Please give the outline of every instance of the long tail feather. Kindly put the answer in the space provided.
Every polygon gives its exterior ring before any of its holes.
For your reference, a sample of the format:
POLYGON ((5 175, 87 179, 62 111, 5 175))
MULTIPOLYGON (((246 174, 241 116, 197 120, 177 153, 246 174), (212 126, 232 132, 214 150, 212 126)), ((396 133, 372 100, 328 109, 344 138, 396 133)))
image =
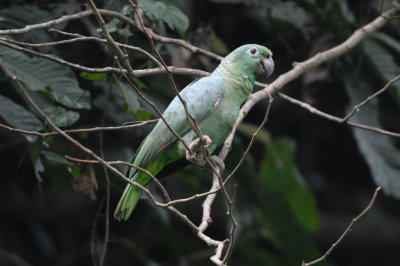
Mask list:
POLYGON ((125 221, 129 218, 135 207, 139 199, 142 192, 141 190, 137 188, 130 185, 127 185, 123 194, 121 197, 116 209, 114 213, 114 217, 119 221, 125 221))

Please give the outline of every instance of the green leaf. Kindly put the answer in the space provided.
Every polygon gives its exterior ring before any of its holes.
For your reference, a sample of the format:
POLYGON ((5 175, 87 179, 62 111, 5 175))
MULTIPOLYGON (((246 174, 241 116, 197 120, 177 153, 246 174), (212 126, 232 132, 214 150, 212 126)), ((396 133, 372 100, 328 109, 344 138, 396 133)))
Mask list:
POLYGON ((176 29, 183 39, 185 33, 189 26, 189 21, 187 17, 181 10, 174 6, 170 5, 169 5, 163 18, 163 20, 172 30, 176 29))
POLYGON ((319 225, 319 221, 315 201, 313 195, 306 186, 305 182, 301 176, 295 165, 294 157, 295 149, 295 143, 291 140, 286 138, 282 138, 272 142, 268 147, 266 157, 262 164, 261 173, 262 180, 269 189, 273 192, 283 195, 291 207, 299 223, 306 228, 310 230, 316 230, 319 225))
POLYGON ((50 137, 45 137, 47 138, 43 138, 41 141, 41 143, 44 147, 49 148, 51 144, 52 144, 54 139, 50 137))
MULTIPOLYGON (((376 184, 382 187, 383 191, 387 194, 392 195, 400 199, 400 151, 395 145, 389 136, 365 130, 352 127, 352 130, 360 151, 367 163, 371 171, 374 180, 376 184)), ((371 85, 362 78, 356 78, 352 77, 345 80, 345 87, 351 101, 349 106, 351 107, 358 104, 373 93, 371 85)), ((379 122, 378 103, 377 99, 374 99, 360 109, 350 120, 352 122, 379 128, 383 128, 379 122)))
MULTIPOLYGON (((110 33, 116 32, 117 30, 117 25, 119 22, 119 20, 114 18, 112 19, 111 20, 111 21, 106 24, 107 31, 110 33)), ((102 32, 102 30, 100 27, 98 28, 97 29, 98 32, 102 32)))
POLYGON ((229 53, 229 49, 225 42, 217 37, 216 37, 212 40, 211 47, 212 51, 218 54, 223 55, 227 55, 229 53))
MULTIPOLYGON (((127 38, 133 35, 134 34, 130 31, 130 27, 121 23, 121 21, 117 19, 113 18, 111 21, 106 24, 107 29, 109 33, 117 32, 118 33, 123 36, 127 38)), ((100 32, 103 30, 101 28, 97 28, 97 31, 100 32)))
POLYGON ((178 8, 172 5, 168 5, 168 6, 163 3, 158 1, 154 2, 150 1, 140 1, 138 4, 140 8, 142 8, 147 17, 149 17, 155 24, 161 21, 167 24, 169 28, 173 30, 177 30, 181 37, 184 37, 184 35, 189 26, 189 20, 185 14, 178 8))
POLYGON ((73 111, 69 111, 64 108, 59 106, 55 107, 53 106, 49 106, 51 107, 47 107, 43 110, 55 124, 59 127, 67 127, 72 125, 78 121, 80 116, 81 115, 77 112, 73 111))
POLYGON ((38 146, 31 143, 27 142, 28 151, 31 158, 34 169, 34 172, 36 177, 39 182, 39 183, 43 181, 40 175, 40 173, 44 172, 44 167, 42 162, 39 156, 39 152, 37 147, 38 146))
POLYGON ((100 80, 107 81, 108 77, 106 73, 95 73, 81 72, 80 75, 80 77, 84 78, 84 79, 92 81, 95 80, 100 80))
MULTIPOLYGON (((143 82, 136 78, 132 78, 132 79, 137 87, 140 89, 147 88, 147 87, 143 82)), ((139 67, 142 68, 146 68, 144 67, 139 67)), ((152 62, 151 60, 150 62, 152 62)))
POLYGON ((137 96, 132 90, 127 87, 122 83, 121 83, 115 75, 113 75, 114 82, 117 87, 123 95, 126 106, 127 112, 132 115, 135 116, 135 113, 139 110, 140 104, 138 100, 137 96))
POLYGON ((73 71, 69 68, 46 59, 40 58, 32 58, 20 52, 1 46, 0 47, 0 53, 3 64, 7 70, 17 77, 21 81, 26 85, 28 89, 35 91, 40 91, 46 93, 55 101, 71 108, 80 109, 90 109, 90 93, 80 89, 78 82, 73 71))
POLYGON ((284 21, 290 24, 294 27, 299 29, 299 30, 305 34, 307 34, 307 33, 304 29, 304 25, 306 24, 308 17, 308 16, 304 9, 296 4, 296 2, 292 1, 286 1, 288 2, 273 3, 267 4, 270 6, 271 10, 271 16, 275 19, 284 21))
POLYGON ((139 7, 142 8, 146 15, 148 17, 155 22, 157 22, 163 19, 164 15, 165 14, 167 10, 167 6, 163 3, 162 2, 144 1, 139 1, 138 4, 139 7))
MULTIPOLYGON (((21 129, 23 130, 34 131, 38 132, 44 129, 43 123, 33 114, 20 105, 5 97, 0 94, 0 116, 6 123, 15 128, 21 129)), ((23 135, 28 141, 33 142, 38 138, 35 136, 23 134, 23 135)))
MULTIPOLYGON (((395 77, 399 75, 400 71, 400 66, 396 62, 393 57, 388 51, 375 41, 367 39, 362 44, 366 55, 370 63, 374 66, 376 71, 380 76, 382 80, 382 86, 395 77)), ((396 100, 397 103, 400 107, 400 82, 395 82, 397 83, 392 84, 392 88, 388 90, 396 100)))
POLYGON ((87 133, 89 132, 80 132, 76 133, 79 137, 83 139, 87 139, 89 134, 87 133))
POLYGON ((47 162, 57 164, 67 165, 70 166, 74 165, 73 163, 69 161, 63 156, 53 152, 49 151, 42 151, 42 153, 45 157, 47 161, 47 162))
POLYGON ((141 109, 140 109, 136 111, 134 115, 137 120, 140 121, 146 121, 150 119, 151 117, 151 113, 145 110, 141 109))
POLYGON ((267 187, 260 185, 259 187, 255 187, 253 191, 261 188, 266 190, 264 193, 262 211, 257 213, 256 217, 260 225, 254 226, 257 228, 262 227, 272 232, 267 236, 271 243, 279 252, 286 261, 279 265, 298 265, 303 260, 308 261, 320 257, 319 252, 313 244, 308 232, 298 222, 287 200, 283 194, 269 191, 267 187))
MULTIPOLYGON (((46 21, 58 16, 58 15, 48 10, 42 9, 36 5, 19 5, 15 4, 7 8, 3 5, 0 11, 0 29, 11 29, 22 28, 28 25, 34 24, 46 21)), ((23 34, 16 36, 17 40, 24 41, 34 43, 39 43, 48 42, 52 41, 51 36, 47 30, 43 29, 39 29, 34 31, 29 31, 23 34)), ((57 27, 60 31, 63 28, 58 23, 57 27)), ((68 4, 73 5, 72 2, 68 4)))
MULTIPOLYGON (((126 1, 116 0, 108 0, 104 2, 104 9, 110 10, 114 11, 119 12, 126 6, 126 1)), ((144 1, 140 1, 138 2, 142 2, 144 1)))
POLYGON ((80 175, 80 168, 78 166, 74 165, 69 165, 67 168, 68 172, 72 174, 71 175, 75 178, 79 177, 80 175))

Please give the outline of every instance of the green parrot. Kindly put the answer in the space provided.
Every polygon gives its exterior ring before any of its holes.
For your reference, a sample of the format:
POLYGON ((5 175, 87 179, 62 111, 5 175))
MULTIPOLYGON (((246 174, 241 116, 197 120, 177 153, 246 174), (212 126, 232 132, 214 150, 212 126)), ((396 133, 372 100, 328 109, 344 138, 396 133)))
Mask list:
MULTIPOLYGON (((208 76, 196 80, 183 89, 180 94, 187 104, 188 110, 197 120, 202 133, 205 144, 211 154, 225 140, 238 117, 240 108, 250 93, 252 93, 256 75, 269 75, 273 72, 274 64, 271 51, 266 47, 255 44, 247 44, 236 49, 224 58, 216 69, 208 76)), ((187 165, 192 161, 196 161, 199 156, 188 152, 185 147, 167 127, 164 122, 160 119, 153 129, 143 141, 130 163, 144 168, 158 178, 165 176, 187 165)), ((188 123, 183 105, 178 97, 175 97, 169 105, 163 114, 169 125, 188 143, 191 150, 199 150, 199 140, 197 135, 188 123)), ((119 221, 128 219, 136 205, 142 192, 140 189, 128 184, 123 193, 113 216, 119 221)), ((147 174, 132 167, 128 169, 126 175, 131 179, 144 186, 152 179, 147 174)))

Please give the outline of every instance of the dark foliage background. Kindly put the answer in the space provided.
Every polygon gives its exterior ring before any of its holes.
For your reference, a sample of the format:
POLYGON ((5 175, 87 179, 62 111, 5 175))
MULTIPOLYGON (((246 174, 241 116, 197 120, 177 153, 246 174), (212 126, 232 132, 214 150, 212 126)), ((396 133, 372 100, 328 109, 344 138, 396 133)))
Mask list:
MULTIPOLYGON (((398 248, 400 244, 400 181, 398 139, 350 128, 311 114, 274 96, 270 119, 234 180, 238 185, 235 214, 238 221, 237 242, 230 265, 300 265, 302 260, 317 259, 338 238, 348 224, 368 203, 377 184, 383 186, 384 193, 380 194, 372 210, 360 220, 324 264, 329 265, 400 265, 398 248)), ((41 139, 0 129, 0 265, 90 265, 99 257, 104 236, 106 185, 103 167, 72 164, 63 155, 85 157, 77 149, 60 137, 41 139), (16 263, 13 256, 17 256, 29 264, 16 263), (95 195, 86 195, 94 192, 94 178, 99 185, 95 195)), ((175 24, 168 22, 168 15, 161 16, 153 6, 154 2, 139 1, 147 16, 147 24, 163 35, 185 39, 193 44, 222 55, 245 43, 260 43, 273 50, 276 69, 272 77, 261 81, 268 82, 292 68, 292 63, 302 61, 343 41, 355 30, 378 16, 379 1, 296 1, 226 0, 193 1, 171 0, 162 3, 179 7, 184 12, 170 16, 179 18, 175 24), (186 15, 190 24, 186 31, 186 15)), ((144 120, 157 116, 115 76, 110 75, 82 77, 81 72, 22 55, 0 46, 0 56, 3 63, 20 70, 34 100, 65 128, 85 128, 102 125, 115 126, 127 121, 144 120), (58 84, 60 77, 66 77, 67 86, 58 84), (33 85, 41 80, 46 80, 47 86, 33 85), (37 69, 42 69, 42 76, 35 76, 37 69)), ((283 92, 326 112, 342 117, 356 104, 400 73, 400 30, 398 18, 344 56, 307 73, 284 88, 283 92)), ((147 200, 142 200, 129 221, 120 224, 110 216, 110 239, 104 265, 212 265, 208 258, 214 253, 183 224, 164 210, 152 207, 147 200)), ((50 20, 82 10, 80 1, 20 1, 0 1, 0 28, 7 29, 50 20)), ((75 138, 98 153, 103 145, 106 160, 128 160, 152 127, 101 133, 75 134, 75 138)), ((0 79, 0 123, 20 128, 45 131, 51 130, 23 99, 12 82, 1 72, 0 79)), ((390 90, 361 109, 353 120, 400 133, 400 86, 398 82, 390 90)), ((93 42, 76 42, 71 44, 35 49, 78 64, 93 67, 113 66, 113 56, 107 46, 93 42)), ((162 181, 174 198, 189 196, 208 190, 212 176, 206 171, 190 166, 162 181)), ((232 151, 227 159, 227 174, 236 165, 257 125, 261 122, 267 105, 266 101, 253 108, 240 128, 232 151)), ((158 47, 168 64, 211 71, 218 63, 203 56, 194 55, 176 46, 159 43, 158 47)), ((174 95, 164 74, 139 78, 136 83, 160 108, 164 108, 174 95)), ((151 50, 147 40, 143 34, 116 21, 107 19, 115 40, 151 50)), ((206 233, 217 239, 225 239, 230 229, 223 198, 219 196, 213 208, 213 223, 206 233)), ((94 17, 71 21, 56 28, 69 32, 101 36, 94 17)), ((61 40, 65 37, 54 32, 40 30, 12 37, 16 40, 36 43, 61 40)), ((197 200, 177 206, 197 223, 201 220, 201 201, 197 200)), ((111 213, 119 198, 125 183, 111 175, 111 213)), ((126 12, 125 1, 96 1, 97 7, 126 12)), ((131 63, 137 70, 154 66, 140 54, 130 53, 131 63)), ((195 77, 175 76, 180 89, 186 86, 195 77)), ((388 9, 392 3, 385 1, 384 10, 388 9)))

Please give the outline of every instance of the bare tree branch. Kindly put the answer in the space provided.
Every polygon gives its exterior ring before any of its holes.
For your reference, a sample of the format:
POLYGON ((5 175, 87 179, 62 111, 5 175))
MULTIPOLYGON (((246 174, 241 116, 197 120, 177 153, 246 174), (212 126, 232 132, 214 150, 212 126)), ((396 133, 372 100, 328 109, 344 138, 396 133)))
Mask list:
POLYGON ((313 261, 307 263, 303 261, 301 266, 307 266, 315 264, 325 260, 334 249, 343 239, 348 233, 353 225, 355 223, 367 212, 371 209, 374 203, 379 191, 381 190, 381 187, 377 187, 368 205, 358 216, 353 218, 351 222, 346 229, 335 243, 327 250, 323 256, 313 261))
POLYGON ((400 75, 398 75, 398 76, 389 81, 384 87, 368 97, 363 101, 359 104, 353 107, 352 111, 342 119, 341 123, 347 122, 362 106, 366 104, 374 98, 386 91, 390 86, 398 80, 400 79, 400 75))
MULTIPOLYGON (((267 122, 269 117, 269 115, 273 100, 272 95, 267 91, 269 95, 269 100, 266 112, 264 118, 262 122, 255 132, 252 135, 252 137, 248 145, 239 162, 231 173, 225 178, 224 183, 228 182, 237 171, 244 161, 252 146, 256 137, 267 122)), ((228 153, 223 153, 221 150, 220 157, 222 158, 226 158, 227 154, 228 153)))
MULTIPOLYGON (((158 119, 152 119, 154 120, 140 121, 136 121, 135 124, 111 127, 98 127, 83 129, 75 129, 63 130, 63 132, 67 134, 78 133, 83 133, 106 131, 119 131, 119 130, 135 128, 141 127, 156 123, 158 122, 158 119)), ((43 138, 53 136, 60 135, 60 133, 56 131, 52 132, 40 133, 40 132, 18 129, 14 128, 0 123, 0 127, 8 130, 13 132, 24 133, 22 134, 34 135, 43 138)))
MULTIPOLYGON (((129 166, 147 174, 157 185, 160 189, 164 195, 165 198, 167 202, 168 203, 172 202, 171 201, 170 197, 166 189, 154 175, 144 168, 141 167, 128 162, 122 161, 107 161, 107 164, 113 165, 114 164, 121 164, 129 166)), ((65 154, 65 158, 72 161, 84 163, 99 164, 101 164, 101 162, 97 160, 89 160, 76 158, 66 155, 65 154)), ((165 204, 166 207, 173 204, 165 204)))
MULTIPOLYGON (((54 29, 50 29, 49 31, 57 32, 58 33, 69 36, 71 36, 74 38, 59 41, 44 43, 30 43, 17 41, 10 39, 0 37, 0 40, 6 42, 22 46, 33 47, 39 47, 54 46, 67 44, 76 42, 81 41, 95 41, 107 44, 107 40, 103 39, 93 36, 85 36, 78 34, 74 34, 61 31, 54 29)), ((157 59, 145 50, 138 47, 120 43, 116 42, 117 46, 130 50, 142 53, 150 59, 161 67, 162 67, 157 59)))
MULTIPOLYGON (((370 34, 376 31, 385 25, 389 21, 381 16, 364 26, 358 29, 345 41, 337 46, 323 52, 317 54, 304 62, 295 63, 293 69, 281 75, 272 83, 265 87, 266 88, 250 95, 248 99, 242 107, 238 118, 233 128, 231 133, 226 140, 220 153, 220 155, 226 156, 225 154, 229 153, 236 130, 238 125, 242 122, 244 118, 254 105, 266 98, 268 95, 267 91, 272 94, 277 92, 290 82, 297 78, 304 73, 324 63, 340 56, 346 53, 356 46, 370 34)), ((395 8, 393 8, 383 14, 386 16, 392 16, 400 12, 395 8)))
MULTIPOLYGON (((12 35, 26 33, 30 31, 40 29, 52 27, 52 26, 73 20, 79 19, 93 14, 93 11, 85 11, 70 15, 66 15, 58 19, 53 20, 42 23, 34 24, 26 26, 23 28, 18 29, 0 30, 0 35, 12 35)), ((183 40, 175 39, 161 36, 155 33, 150 29, 146 28, 150 33, 153 39, 160 42, 167 43, 175 44, 185 48, 192 52, 196 54, 202 54, 209 57, 221 61, 222 57, 215 54, 204 49, 194 46, 183 40)), ((127 17, 117 12, 102 9, 98 9, 100 14, 106 16, 119 19, 129 25, 133 26, 142 31, 144 30, 134 21, 127 17)))
MULTIPOLYGON (((64 60, 54 56, 25 48, 18 46, 7 41, 0 40, 0 45, 2 45, 21 52, 44 58, 69 67, 90 73, 114 73, 118 74, 121 73, 121 70, 113 67, 95 68, 86 67, 81 65, 64 60)), ((168 69, 171 73, 182 75, 195 76, 205 76, 209 74, 208 72, 200 70, 195 69, 181 68, 173 66, 169 66, 168 69)), ((130 74, 137 78, 151 75, 162 74, 166 73, 165 69, 160 67, 160 68, 141 69, 135 70, 130 74)), ((123 72, 127 72, 127 70, 123 70, 123 72)))
POLYGON ((280 93, 277 93, 279 97, 301 107, 314 114, 329 120, 339 123, 343 123, 348 125, 354 127, 386 135, 399 138, 400 137, 400 133, 397 133, 389 131, 374 127, 372 127, 360 124, 347 121, 343 121, 344 119, 323 112, 317 109, 306 103, 302 102, 284 94, 279 92, 280 93))

